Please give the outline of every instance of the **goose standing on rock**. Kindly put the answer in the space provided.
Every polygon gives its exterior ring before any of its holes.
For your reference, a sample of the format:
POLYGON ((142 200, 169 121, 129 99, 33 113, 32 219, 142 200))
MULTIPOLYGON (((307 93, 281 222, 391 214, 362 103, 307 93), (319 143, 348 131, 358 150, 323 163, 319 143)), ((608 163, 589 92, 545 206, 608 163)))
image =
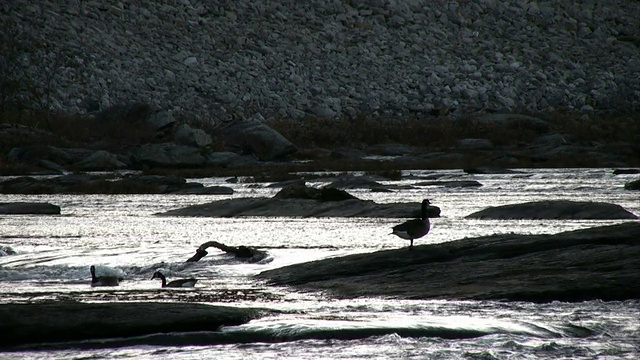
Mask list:
POLYGON ((119 286, 120 277, 116 275, 104 275, 96 276, 96 268, 93 264, 90 268, 91 278, 91 287, 106 286, 119 286))
POLYGON ((181 287, 193 287, 198 280, 194 278, 182 279, 177 279, 167 283, 166 278, 160 271, 156 271, 153 275, 151 279, 161 279, 162 283, 161 287, 170 287, 174 288, 181 287))
POLYGON ((427 199, 424 199, 421 204, 421 219, 412 219, 405 222, 401 224, 394 226, 392 234, 396 235, 411 242, 409 248, 412 249, 414 239, 420 238, 424 236, 429 232, 430 228, 430 223, 429 219, 427 215, 427 209, 431 202, 427 199))

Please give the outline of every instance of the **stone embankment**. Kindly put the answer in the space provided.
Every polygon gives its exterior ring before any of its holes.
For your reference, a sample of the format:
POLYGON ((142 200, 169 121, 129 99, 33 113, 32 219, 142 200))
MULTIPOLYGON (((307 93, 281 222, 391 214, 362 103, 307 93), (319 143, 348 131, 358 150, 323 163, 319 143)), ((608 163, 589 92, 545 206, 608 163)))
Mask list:
POLYGON ((141 101, 166 110, 196 114, 214 123, 237 115, 299 119, 309 115, 333 118, 349 118, 360 113, 390 115, 398 117, 445 108, 468 112, 483 109, 526 109, 547 112, 559 107, 576 109, 584 112, 639 109, 640 103, 640 20, 637 0, 571 2, 562 0, 542 1, 350 1, 336 0, 317 2, 281 1, 264 3, 252 1, 204 2, 190 0, 139 2, 109 1, 37 1, 17 0, 0 3, 0 24, 4 32, 2 64, 5 79, 22 79, 31 86, 18 95, 50 108, 89 113, 119 104, 141 101))

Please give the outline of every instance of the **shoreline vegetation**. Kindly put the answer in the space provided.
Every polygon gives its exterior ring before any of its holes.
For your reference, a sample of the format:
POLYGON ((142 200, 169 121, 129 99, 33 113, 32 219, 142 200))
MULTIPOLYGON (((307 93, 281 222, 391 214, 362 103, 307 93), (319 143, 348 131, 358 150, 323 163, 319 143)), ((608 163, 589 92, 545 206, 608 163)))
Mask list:
MULTIPOLYGON (((106 114, 121 112, 106 121, 104 115, 83 116, 49 112, 11 111, 0 112, 0 175, 16 175, 133 169, 152 175, 174 175, 187 177, 234 176, 252 176, 257 180, 286 181, 286 173, 322 171, 362 171, 389 172, 414 169, 445 169, 479 167, 523 168, 640 167, 640 119, 634 114, 619 114, 608 116, 583 115, 570 112, 559 112, 552 114, 514 114, 486 113, 455 117, 430 115, 422 115, 401 119, 360 116, 351 120, 326 119, 313 117, 300 121, 274 120, 257 124, 269 135, 258 135, 245 128, 237 130, 237 134, 222 130, 230 124, 206 123, 176 116, 160 128, 154 128, 149 119, 159 111, 143 104, 130 104, 123 107, 106 110, 106 114), (210 140, 203 143, 186 145, 176 139, 176 129, 185 127, 210 140), (151 153, 165 152, 166 162, 151 161, 138 154, 143 147, 151 153), (265 159, 264 153, 283 146, 287 148, 265 159), (97 152, 101 153, 100 161, 88 161, 97 152), (218 160, 223 153, 228 159, 218 160), (167 151, 167 143, 174 147, 167 151)), ((237 120, 242 123, 255 123, 251 120, 237 120)))

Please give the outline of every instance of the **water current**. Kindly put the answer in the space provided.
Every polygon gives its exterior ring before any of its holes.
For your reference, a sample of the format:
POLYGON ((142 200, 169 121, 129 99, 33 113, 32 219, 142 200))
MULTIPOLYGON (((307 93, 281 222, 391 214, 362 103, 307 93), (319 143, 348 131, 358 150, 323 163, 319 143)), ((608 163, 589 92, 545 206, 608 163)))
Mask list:
MULTIPOLYGON (((33 201, 49 202, 62 207, 61 215, 0 215, 0 245, 12 248, 17 254, 0 257, 0 305, 58 299, 85 301, 186 301, 220 305, 277 309, 280 313, 216 332, 157 334, 136 338, 122 338, 70 344, 38 350, 30 349, 0 353, 0 359, 127 359, 456 359, 640 359, 640 301, 610 302, 550 303, 438 300, 404 300, 381 298, 338 300, 324 294, 268 285, 252 276, 267 269, 324 258, 408 246, 408 242, 390 234, 390 228, 402 219, 368 218, 257 218, 159 217, 156 213, 227 198, 273 196, 280 188, 245 182, 229 184, 220 178, 192 179, 193 182, 234 187, 234 195, 0 195, 0 202, 33 201), (270 257, 258 263, 244 263, 214 249, 198 263, 184 263, 200 244, 213 240, 232 246, 249 245, 268 251, 270 257), (126 280, 116 288, 90 288, 89 265, 106 265, 124 271, 126 280), (161 267, 170 278, 193 276, 199 279, 194 289, 165 290, 150 276, 161 267), (575 329, 590 329, 588 336, 575 329)), ((441 217, 432 219, 433 228, 426 237, 415 241, 416 245, 445 242, 468 237, 509 232, 527 234, 553 233, 621 222, 612 220, 499 220, 470 220, 464 216, 487 207, 528 201, 558 199, 602 201, 620 205, 640 216, 639 193, 622 189, 624 184, 638 175, 614 175, 611 169, 521 169, 511 174, 473 175, 457 170, 427 171, 405 171, 403 180, 382 183, 409 186, 434 177, 440 180, 478 180, 482 187, 416 186, 388 193, 365 190, 347 190, 358 198, 381 202, 418 202, 425 197, 441 209, 441 217)), ((307 185, 321 186, 327 183, 316 179, 307 185)))

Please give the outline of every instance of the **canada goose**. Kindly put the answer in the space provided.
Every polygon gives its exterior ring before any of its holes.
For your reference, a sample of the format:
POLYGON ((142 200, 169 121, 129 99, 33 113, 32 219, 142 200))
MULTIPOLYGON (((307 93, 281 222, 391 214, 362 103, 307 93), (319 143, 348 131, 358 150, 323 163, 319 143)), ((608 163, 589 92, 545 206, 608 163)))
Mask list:
POLYGON ((151 279, 161 279, 162 283, 161 287, 194 287, 195 284, 198 280, 194 278, 184 279, 177 279, 172 281, 168 283, 166 282, 166 278, 160 271, 156 271, 153 275, 151 279))
POLYGON ((117 275, 106 275, 96 276, 96 269, 94 265, 90 266, 91 280, 91 287, 104 286, 118 286, 120 279, 117 275))
POLYGON ((430 224, 429 219, 427 215, 427 209, 430 204, 429 199, 423 199, 421 206, 421 219, 412 219, 405 222, 401 224, 394 226, 392 234, 396 235, 400 237, 411 241, 410 246, 410 250, 413 246, 413 240, 425 236, 429 232, 430 228, 430 224))

